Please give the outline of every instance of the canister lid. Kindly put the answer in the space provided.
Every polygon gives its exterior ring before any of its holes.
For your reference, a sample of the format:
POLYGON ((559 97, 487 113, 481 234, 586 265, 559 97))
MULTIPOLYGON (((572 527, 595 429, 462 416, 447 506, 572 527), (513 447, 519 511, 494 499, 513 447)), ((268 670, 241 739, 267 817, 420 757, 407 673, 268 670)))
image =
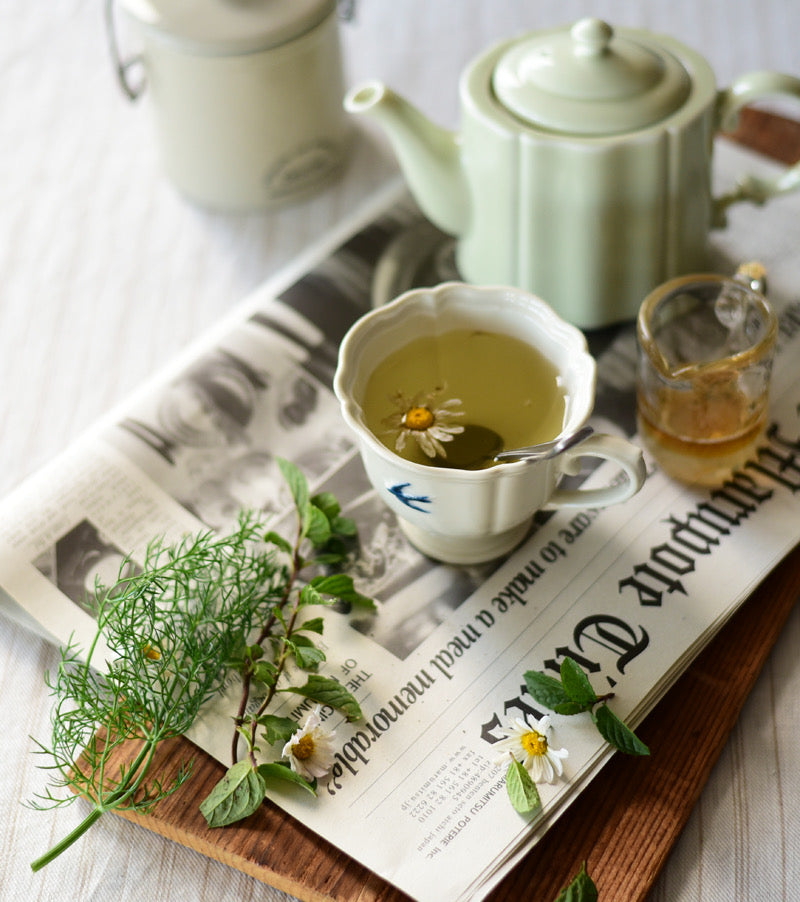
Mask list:
POLYGON ((335 10, 336 0, 120 0, 121 8, 131 17, 155 36, 176 42, 197 53, 220 54, 236 54, 252 52, 277 46, 299 36, 314 27, 335 10))
POLYGON ((561 133, 603 136, 639 129, 654 124, 677 110, 685 101, 691 92, 691 77, 679 60, 657 44, 656 38, 644 32, 615 33, 613 27, 598 19, 582 19, 570 28, 532 35, 517 42, 501 57, 491 78, 494 95, 506 109, 525 123, 561 133))

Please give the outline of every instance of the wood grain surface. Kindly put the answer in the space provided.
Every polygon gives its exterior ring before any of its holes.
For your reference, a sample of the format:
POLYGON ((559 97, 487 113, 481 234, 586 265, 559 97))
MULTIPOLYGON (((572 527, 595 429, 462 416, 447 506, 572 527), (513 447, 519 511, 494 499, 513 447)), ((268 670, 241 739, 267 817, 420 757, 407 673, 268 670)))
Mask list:
MULTIPOLYGON (((603 899, 633 902, 645 898, 679 835, 800 592, 800 546, 774 570, 680 678, 636 732, 652 748, 650 757, 637 759, 616 754, 592 782, 590 790, 577 798, 542 840, 490 895, 491 902, 530 899, 530 886, 536 886, 537 899, 551 900, 569 881, 585 860, 603 899)), ((239 826, 210 830, 198 809, 198 803, 223 774, 225 768, 182 737, 162 746, 153 767, 174 772, 186 759, 195 758, 194 776, 181 790, 158 805, 149 816, 125 815, 129 820, 305 900, 332 902, 398 902, 409 898, 268 802, 239 826)), ((748 108, 731 139, 788 164, 800 159, 800 123, 748 108)), ((119 759, 129 760, 137 749, 129 745, 119 759)))
POLYGON ((746 107, 742 110, 737 130, 726 137, 753 150, 782 163, 791 164, 800 160, 800 122, 758 109, 746 107))

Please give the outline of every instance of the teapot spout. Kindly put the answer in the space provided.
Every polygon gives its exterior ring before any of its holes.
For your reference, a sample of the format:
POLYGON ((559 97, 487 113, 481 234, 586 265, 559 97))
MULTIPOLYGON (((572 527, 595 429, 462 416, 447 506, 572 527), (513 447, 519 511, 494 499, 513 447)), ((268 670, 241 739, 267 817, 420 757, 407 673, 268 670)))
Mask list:
POLYGON ((463 232, 468 216, 468 203, 466 186, 460 156, 460 142, 457 135, 433 123, 401 96, 379 82, 372 81, 353 87, 345 97, 344 106, 348 112, 370 116, 383 126, 391 142, 411 191, 426 217, 445 232, 457 236, 463 232))

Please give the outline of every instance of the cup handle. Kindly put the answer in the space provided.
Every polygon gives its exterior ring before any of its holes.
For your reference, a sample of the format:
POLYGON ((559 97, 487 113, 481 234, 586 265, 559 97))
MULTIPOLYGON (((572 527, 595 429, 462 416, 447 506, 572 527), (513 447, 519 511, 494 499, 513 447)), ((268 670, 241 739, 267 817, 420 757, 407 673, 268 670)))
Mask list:
POLYGON ((624 472, 626 478, 619 482, 599 488, 568 490, 557 488, 544 509, 567 508, 591 508, 604 507, 623 502, 637 493, 644 483, 646 476, 646 468, 641 449, 623 438, 607 434, 595 434, 590 436, 575 447, 566 450, 559 457, 563 471, 568 474, 576 474, 579 468, 579 458, 583 456, 596 457, 612 461, 620 466, 624 472))
MULTIPOLYGON (((717 93, 716 128, 724 132, 736 129, 739 112, 743 106, 753 101, 771 96, 784 96, 800 100, 800 79, 790 75, 773 72, 759 71, 741 76, 728 88, 717 93)), ((725 226, 727 208, 736 202, 749 201, 761 205, 773 197, 800 188, 800 162, 789 168, 777 178, 764 178, 748 174, 740 177, 734 190, 714 200, 713 221, 715 226, 725 226)))

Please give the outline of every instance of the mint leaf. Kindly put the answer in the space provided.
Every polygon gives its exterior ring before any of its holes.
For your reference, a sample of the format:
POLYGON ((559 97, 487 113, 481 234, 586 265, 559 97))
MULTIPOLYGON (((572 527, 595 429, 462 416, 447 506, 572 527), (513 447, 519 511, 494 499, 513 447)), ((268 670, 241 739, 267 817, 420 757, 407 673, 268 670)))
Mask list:
POLYGON ((592 704, 582 704, 572 701, 566 701, 553 706, 552 705, 552 710, 556 713, 564 715, 572 715, 588 711, 592 704))
POLYGON ((282 717, 275 715, 265 714, 258 718, 258 723, 265 728, 264 737, 269 744, 288 741, 298 728, 297 722, 290 718, 282 717))
POLYGON ((274 531, 269 531, 265 534, 264 539, 265 543, 272 544, 289 555, 293 551, 291 543, 278 533, 274 531))
POLYGON ((514 809, 521 814, 529 814, 541 808, 541 800, 536 786, 530 775, 523 765, 515 759, 512 759, 508 767, 506 779, 506 785, 508 796, 514 809))
POLYGON ((373 613, 377 611, 377 605, 373 599, 356 591, 346 597, 341 597, 350 604, 352 609, 356 609, 373 613))
POLYGON ((649 755, 650 751, 646 744, 641 741, 626 724, 615 715, 606 704, 602 704, 592 715, 594 721, 603 738, 617 748, 627 754, 636 755, 649 755))
POLYGON ((278 671, 275 665, 268 661, 260 660, 255 662, 252 668, 252 679, 257 682, 268 685, 272 685, 276 680, 278 675, 278 671))
POLYGON ((312 618, 295 627, 295 632, 300 630, 322 634, 324 630, 324 621, 322 617, 315 618, 312 618))
MULTIPOLYGON (((342 573, 328 576, 320 576, 313 579, 306 588, 310 588, 323 595, 328 595, 349 603, 354 607, 371 610, 375 610, 375 604, 372 599, 358 592, 355 588, 353 578, 342 573)), ((315 603, 327 603, 324 601, 314 602, 315 603)))
POLYGON ((339 515, 341 508, 338 500, 334 494, 330 492, 322 492, 315 495, 311 498, 311 504, 318 509, 331 521, 339 515))
POLYGON ((325 513, 316 507, 312 505, 307 508, 307 521, 305 531, 305 535, 312 544, 316 546, 325 544, 331 537, 332 533, 330 523, 325 513))
POLYGON ((243 819, 255 812, 265 797, 266 788, 263 780, 249 762, 245 760, 233 765, 216 785, 210 794, 200 805, 200 810, 210 827, 222 827, 243 819))
POLYGON ((258 772, 263 781, 268 782, 274 780, 288 781, 303 788, 311 794, 316 796, 316 792, 315 787, 304 778, 284 765, 276 762, 259 765, 258 772))
POLYGON ((357 527, 354 519, 342 516, 337 516, 331 520, 331 528, 337 535, 351 537, 357 535, 357 527))
POLYGON ((584 861, 581 869, 568 886, 562 890, 554 902, 597 902, 598 898, 598 892, 596 886, 586 871, 586 866, 584 861))
POLYGON ((287 687, 279 691, 299 694, 325 705, 338 709, 344 714, 348 721, 358 720, 362 715, 361 709, 353 695, 340 682, 318 674, 310 674, 307 683, 301 687, 287 687))
POLYGON ((286 459, 279 457, 275 460, 289 488, 296 508, 301 517, 305 519, 310 501, 308 484, 306 478, 299 468, 294 464, 286 459))
POLYGON ((354 590, 352 577, 342 573, 338 573, 327 576, 318 576, 311 580, 310 585, 314 587, 320 593, 333 596, 338 598, 351 592, 354 590))
POLYGON ((323 651, 315 647, 308 637, 300 635, 294 635, 291 640, 286 640, 287 645, 291 648, 298 666, 304 670, 315 670, 319 664, 326 660, 326 656, 323 651))
POLYGON ((309 585, 323 595, 329 595, 350 603, 352 606, 374 610, 376 605, 372 599, 359 593, 355 588, 353 578, 345 574, 334 574, 329 576, 322 576, 312 579, 309 585))
MULTIPOLYGON (((319 565, 338 565, 348 557, 345 551, 337 551, 327 550, 324 552, 314 556, 313 563, 319 565)), ((337 539, 333 539, 326 544, 326 549, 330 548, 332 544, 337 539)))
POLYGON ((300 593, 299 602, 299 606, 310 605, 330 605, 334 603, 331 599, 324 597, 313 585, 309 584, 303 587, 300 593))
POLYGON ((564 689, 570 700, 584 706, 589 706, 598 701, 597 696, 583 670, 572 658, 567 656, 561 662, 561 679, 564 689))
POLYGON ((543 673, 535 671, 527 671, 524 675, 525 683, 528 691, 537 702, 552 710, 557 710, 556 706, 568 702, 569 698, 560 681, 543 673))

